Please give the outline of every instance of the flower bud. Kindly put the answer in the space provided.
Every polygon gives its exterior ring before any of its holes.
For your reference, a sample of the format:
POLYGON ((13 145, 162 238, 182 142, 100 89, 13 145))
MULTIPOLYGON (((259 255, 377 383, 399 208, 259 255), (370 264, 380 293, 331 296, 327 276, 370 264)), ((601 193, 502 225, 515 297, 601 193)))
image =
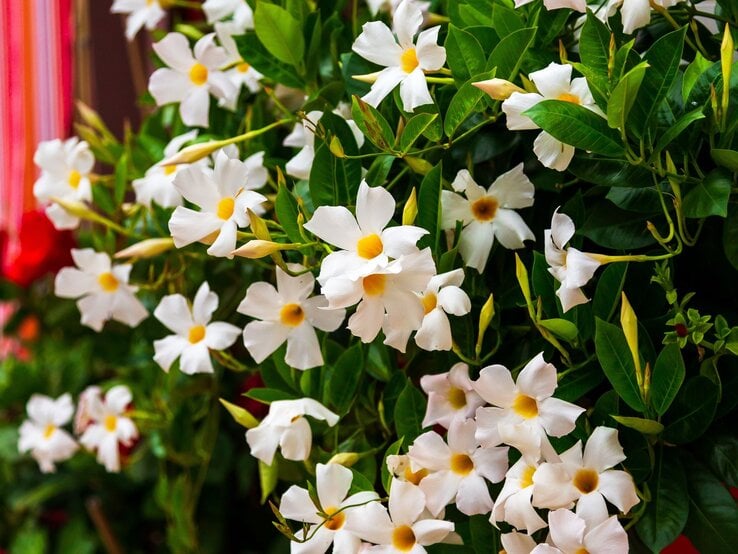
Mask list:
POLYGON ((243 257, 251 259, 258 259, 275 253, 282 250, 292 250, 297 245, 291 244, 278 243, 265 240, 255 239, 250 241, 233 251, 231 255, 243 257))
POLYGON ((117 259, 126 258, 149 258, 154 257, 173 248, 175 243, 172 238, 154 238, 141 241, 115 253, 113 257, 117 259))
POLYGON ((403 225, 413 225, 415 221, 418 211, 417 197, 415 188, 413 188, 409 197, 405 204, 403 209, 402 222, 403 225))
POLYGON ((505 100, 511 96, 513 92, 525 93, 526 91, 509 81, 497 78, 487 80, 473 83, 471 84, 478 88, 496 100, 505 100))
POLYGON ((334 455, 327 463, 334 463, 342 465, 346 467, 350 467, 356 463, 360 458, 360 454, 353 452, 342 452, 334 455))

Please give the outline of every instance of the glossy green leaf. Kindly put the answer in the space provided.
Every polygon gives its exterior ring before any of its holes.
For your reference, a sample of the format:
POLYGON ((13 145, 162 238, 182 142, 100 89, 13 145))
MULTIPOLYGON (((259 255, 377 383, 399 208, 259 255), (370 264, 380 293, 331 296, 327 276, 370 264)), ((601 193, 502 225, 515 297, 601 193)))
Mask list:
POLYGON ((654 149, 654 152, 660 152, 668 146, 685 130, 694 122, 705 118, 702 106, 683 115, 671 126, 667 130, 659 139, 654 149))
POLYGON ((571 373, 566 374, 559 382, 555 392, 555 397, 570 402, 575 402, 594 389, 604 380, 604 375, 598 363, 594 362, 586 365, 571 373))
POLYGON ((329 395, 328 400, 335 408, 336 413, 342 415, 346 413, 353 402, 363 373, 364 360, 362 344, 358 343, 343 352, 338 359, 330 375, 330 379, 328 387, 329 395))
POLYGON ((408 381, 398 397, 395 405, 394 412, 395 429, 398 437, 404 438, 406 444, 410 444, 422 432, 422 422, 426 408, 426 399, 423 393, 420 391, 408 381))
POLYGON ((559 140, 580 149, 611 157, 621 157, 624 151, 618 132, 609 127, 605 119, 584 107, 574 103, 556 100, 543 100, 522 113, 529 117, 540 127, 559 140))
POLYGON ((418 194, 418 215, 414 224, 427 230, 429 234, 421 238, 419 242, 419 247, 423 248, 429 245, 434 253, 438 253, 439 249, 441 232, 441 219, 442 211, 441 202, 442 178, 442 166, 440 163, 426 174, 420 186, 418 194))
POLYGON ((276 487, 278 481, 279 465, 276 456, 271 465, 268 465, 259 459, 258 464, 259 477, 261 488, 261 496, 260 503, 264 504, 276 487))
POLYGON ((449 105, 444 123, 444 132, 449 137, 453 137, 463 122, 475 112, 483 110, 485 106, 481 101, 486 94, 471 83, 494 77, 494 72, 488 73, 475 76, 464 84, 460 88, 453 97, 449 105))
POLYGON ((277 59, 296 67, 302 65, 305 46, 304 39, 300 22, 296 19, 286 10, 280 6, 261 1, 257 3, 254 13, 254 27, 257 36, 266 49, 277 59))
POLYGON ((730 174, 717 169, 710 172, 685 195, 683 201, 683 208, 685 216, 691 218, 700 218, 715 215, 726 218, 728 211, 728 203, 733 182, 730 174))
POLYGON ((557 318, 550 319, 539 320, 540 325, 551 332, 558 337, 570 342, 575 340, 577 337, 579 332, 577 326, 573 323, 565 319, 557 318))
POLYGON ((297 220, 298 218, 298 205, 292 193, 284 185, 280 185, 276 196, 274 208, 278 220, 291 242, 296 243, 302 243, 303 240, 297 220))
POLYGON ((656 360, 652 371, 650 396, 651 404, 659 415, 664 415, 673 401, 682 385, 686 372, 680 349, 677 344, 671 344, 664 347, 656 360))
POLYGON ((628 267, 628 263, 614 263, 609 265, 603 270, 598 279, 596 288, 592 303, 594 315, 605 321, 610 321, 615 313, 620 304, 621 294, 624 285, 628 267))
POLYGON ((270 403, 274 401, 281 400, 294 399, 295 395, 281 390, 269 388, 256 388, 248 391, 245 396, 263 403, 270 403))
POLYGON ((679 459, 667 448, 663 447, 652 476, 648 483, 651 499, 636 526, 637 533, 646 546, 653 552, 659 552, 674 541, 682 531, 687 521, 689 510, 689 501, 687 493, 687 483, 684 469, 679 459))
POLYGON ((635 367, 624 334, 620 328, 597 317, 596 321, 595 344, 597 357, 605 374, 617 393, 630 407, 638 412, 644 412, 645 408, 635 374, 635 367))
POLYGON ((706 431, 713 419, 718 401, 718 387, 713 381, 706 377, 699 375, 688 379, 680 390, 671 408, 663 421, 666 426, 662 438, 669 443, 678 444, 688 443, 698 438, 706 431))
POLYGON ((728 486, 733 487, 738 487, 738 437, 730 434, 723 434, 715 436, 708 436, 700 445, 701 458, 705 460, 715 475, 728 486))
POLYGON ((399 143, 400 150, 404 155, 408 152, 418 138, 420 138, 433 123, 438 118, 438 114, 434 114, 420 113, 409 119, 404 128, 400 136, 399 143))
POLYGON ((690 506, 688 519, 684 532, 700 552, 712 554, 734 554, 738 540, 738 506, 726 487, 706 468, 685 453, 683 460, 688 477, 687 483, 690 506))
POLYGON ((612 419, 613 419, 623 426, 637 431, 646 435, 657 435, 663 431, 664 427, 660 422, 654 420, 635 417, 611 415, 612 419))
POLYGON ((653 220, 653 216, 647 213, 636 213, 623 210, 615 206, 607 200, 602 200, 588 210, 588 217, 584 224, 579 231, 584 236, 589 238, 601 246, 618 250, 629 250, 639 248, 653 244, 655 240, 647 228, 647 221, 653 220))
POLYGON ((648 66, 647 62, 643 62, 625 74, 612 91, 607 106, 607 115, 608 125, 612 128, 625 130, 628 115, 632 107, 648 66))
POLYGON ((734 172, 738 172, 738 151, 726 149, 713 148, 711 151, 711 155, 713 159, 717 164, 734 172))
POLYGON ((455 79, 461 82, 465 82, 472 76, 485 70, 486 57, 481 46, 474 36, 452 24, 449 24, 445 45, 447 59, 447 63, 455 79))
POLYGON ((535 36, 536 28, 525 28, 516 31, 503 38, 490 55, 487 61, 487 69, 496 69, 495 77, 511 80, 515 78, 527 51, 533 43, 535 36))
POLYGON ((590 11, 588 11, 582 30, 579 44, 581 64, 576 64, 577 69, 583 69, 594 97, 598 104, 606 102, 609 90, 609 74, 608 69, 611 34, 607 26, 590 11))
POLYGON ((395 139, 394 134, 389 124, 379 111, 356 96, 352 96, 352 115, 354 121, 364 135, 379 148, 384 151, 391 151, 395 139))
POLYGON ((235 37, 236 43, 240 54, 244 60, 248 60, 249 64, 265 76, 277 82, 290 87, 299 88, 304 87, 304 81, 292 65, 280 61, 270 54, 269 50, 263 46, 254 32, 248 32, 244 34, 235 37))

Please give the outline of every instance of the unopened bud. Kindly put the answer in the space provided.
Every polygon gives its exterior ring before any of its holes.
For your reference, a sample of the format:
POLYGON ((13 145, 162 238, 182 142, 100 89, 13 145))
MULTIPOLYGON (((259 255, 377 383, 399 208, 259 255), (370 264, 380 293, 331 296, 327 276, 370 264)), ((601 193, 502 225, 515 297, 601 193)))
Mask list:
POLYGON ((409 197, 405 204, 403 209, 402 222, 403 225, 413 225, 415 221, 418 211, 417 197, 415 188, 413 188, 409 197))
POLYGON ((338 158, 346 158, 346 155, 340 140, 337 135, 332 137, 329 148, 331 153, 338 158))
POLYGON ((271 241, 257 239, 249 241, 235 250, 231 252, 231 256, 238 256, 253 259, 261 258, 275 253, 282 250, 290 250, 294 249, 299 245, 292 244, 278 243, 271 241))
POLYGON ((259 425, 259 421, 246 409, 220 398, 219 401, 223 405, 238 424, 248 429, 254 428, 259 425))
POLYGON ((271 236, 265 221, 251 210, 247 208, 247 215, 249 219, 249 223, 251 230, 256 237, 261 240, 266 241, 271 241, 271 236))
POLYGON ((93 221, 97 221, 99 218, 98 214, 89 208, 85 203, 77 201, 60 198, 52 197, 51 202, 55 203, 62 207, 69 215, 83 219, 93 221))
POLYGON ((365 83, 372 84, 376 81, 378 77, 380 72, 375 72, 368 74, 356 75, 352 76, 353 79, 365 83))
POLYGON ((164 166, 168 166, 182 164, 188 164, 193 163, 209 155, 230 143, 228 140, 218 140, 198 143, 186 147, 172 156, 162 161, 157 165, 164 166))
POLYGON ((639 386, 643 387, 643 375, 641 369, 638 342, 638 322, 637 317, 624 292, 620 293, 622 298, 621 307, 620 321, 623 332, 634 362, 636 376, 639 386))
POLYGON ((175 247, 174 242, 172 238, 154 238, 152 239, 147 239, 132 245, 114 254, 114 258, 118 259, 135 257, 138 258, 149 258, 154 257, 175 247))
POLYGON ((424 176, 434 168, 427 160, 421 158, 406 156, 403 159, 414 172, 424 176))
POLYGON ((472 85, 478 88, 496 100, 505 100, 511 96, 513 92, 527 93, 525 90, 509 81, 497 78, 472 83, 472 85))
POLYGON ((336 453, 328 462, 342 465, 346 467, 350 467, 356 463, 361 457, 358 453, 352 452, 336 453))

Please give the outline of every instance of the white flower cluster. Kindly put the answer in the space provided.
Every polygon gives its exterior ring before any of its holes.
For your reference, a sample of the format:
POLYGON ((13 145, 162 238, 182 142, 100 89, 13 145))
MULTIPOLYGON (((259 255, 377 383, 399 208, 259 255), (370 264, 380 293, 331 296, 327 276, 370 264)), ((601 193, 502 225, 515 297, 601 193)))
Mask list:
MULTIPOLYGON (((501 537, 507 553, 595 552, 609 544, 613 552, 627 552, 628 538, 616 515, 609 515, 608 502, 624 515, 639 502, 631 475, 614 467, 625 459, 615 428, 596 427, 583 450, 581 442, 558 454, 548 437, 564 437, 574 431, 576 419, 585 409, 553 397, 557 384, 556 368, 537 354, 514 379, 508 369, 498 364, 483 368, 476 381, 470 379, 467 364, 457 364, 447 373, 422 377, 421 386, 428 395, 428 406, 422 426, 440 425, 448 429, 445 438, 435 430, 420 434, 410 446, 406 455, 387 456, 387 465, 393 477, 387 511, 374 491, 363 491, 347 497, 352 479, 351 471, 337 464, 317 465, 317 504, 305 489, 294 485, 283 495, 280 510, 285 518, 308 524, 292 544, 292 552, 324 553, 331 544, 340 552, 376 551, 381 552, 425 552, 424 545, 457 540, 453 523, 444 521, 445 507, 452 503, 465 515, 488 514, 493 526, 505 522, 515 529, 501 537), (530 535, 549 526, 548 543, 537 545, 530 535), (488 484, 505 481, 496 499, 491 497, 488 484), (541 517, 548 509, 548 523, 541 517), (511 447, 520 454, 512 457, 511 447), (509 458, 518 460, 509 467, 509 458)), ((339 418, 313 399, 272 402, 269 414, 259 426, 246 432, 253 455, 270 465, 279 444, 286 459, 305 460, 309 457, 312 436, 309 423, 301 416, 308 415, 334 426, 339 418)))
POLYGON ((80 395, 74 423, 74 432, 78 437, 79 445, 63 427, 70 422, 74 413, 74 407, 71 396, 67 393, 56 399, 35 393, 28 402, 26 408, 29 419, 23 422, 19 430, 18 448, 21 453, 30 451, 43 473, 56 471, 55 463, 70 459, 79 448, 80 444, 91 452, 96 452, 98 461, 110 472, 119 472, 121 467, 121 447, 132 447, 138 437, 137 427, 127 415, 131 407, 132 397, 130 389, 124 385, 115 385, 103 395, 100 388, 96 386, 87 387, 80 395))

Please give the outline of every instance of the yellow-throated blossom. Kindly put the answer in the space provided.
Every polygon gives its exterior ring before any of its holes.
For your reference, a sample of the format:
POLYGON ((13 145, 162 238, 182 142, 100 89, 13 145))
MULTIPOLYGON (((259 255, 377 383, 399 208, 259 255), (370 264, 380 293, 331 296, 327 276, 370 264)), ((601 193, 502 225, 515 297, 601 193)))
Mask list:
POLYGON ((18 448, 21 453, 30 451, 43 473, 55 472, 56 468, 55 463, 68 459, 77 451, 78 445, 68 432, 61 428, 71 420, 74 410, 71 396, 67 393, 55 399, 39 394, 32 395, 25 407, 29 418, 22 423, 19 430, 18 448))
POLYGON ((165 18, 166 12, 158 0, 115 0, 111 8, 111 13, 127 14, 126 23, 126 38, 130 41, 134 39, 139 30, 145 26, 147 30, 151 31, 165 18))

